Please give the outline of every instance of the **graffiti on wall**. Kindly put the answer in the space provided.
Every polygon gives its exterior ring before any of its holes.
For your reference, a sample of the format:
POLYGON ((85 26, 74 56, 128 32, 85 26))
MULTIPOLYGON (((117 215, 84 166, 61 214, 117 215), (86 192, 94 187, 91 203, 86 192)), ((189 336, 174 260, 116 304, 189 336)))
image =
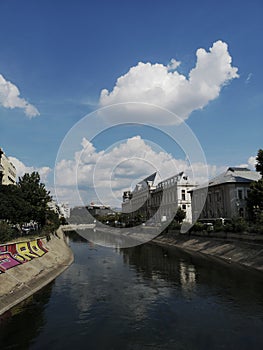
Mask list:
POLYGON ((48 250, 45 248, 41 239, 37 239, 32 241, 26 242, 21 242, 12 244, 2 245, 0 247, 0 274, 4 272, 9 269, 27 262, 35 258, 43 256, 48 250))

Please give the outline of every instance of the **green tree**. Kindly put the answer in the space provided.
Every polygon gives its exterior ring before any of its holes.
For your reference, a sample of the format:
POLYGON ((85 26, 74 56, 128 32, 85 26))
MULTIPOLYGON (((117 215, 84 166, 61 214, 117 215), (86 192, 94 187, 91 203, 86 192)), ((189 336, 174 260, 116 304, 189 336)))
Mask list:
POLYGON ((21 179, 20 177, 17 185, 20 191, 21 197, 23 199, 30 205, 31 209, 30 215, 30 219, 35 221, 42 226, 46 223, 46 214, 48 210, 48 204, 52 199, 49 191, 47 191, 44 184, 40 182, 40 176, 36 171, 30 174, 26 173, 21 179))
POLYGON ((43 231, 47 233, 55 233, 55 232, 58 228, 60 225, 60 221, 59 214, 55 212, 55 211, 51 209, 47 209, 45 214, 46 218, 45 226, 43 231))
POLYGON ((256 161, 256 167, 255 165, 256 171, 260 173, 262 178, 263 178, 263 150, 261 149, 259 149, 257 154, 256 161))
POLYGON ((260 180, 252 182, 250 186, 250 190, 248 194, 247 201, 247 206, 249 218, 250 221, 257 223, 262 216, 263 212, 263 179, 260 179, 260 180))
POLYGON ((262 224, 263 212, 263 150, 259 149, 257 154, 255 167, 257 172, 258 171, 261 175, 261 179, 257 181, 252 182, 250 185, 250 190, 248 194, 247 201, 247 207, 248 211, 249 221, 253 222, 257 224, 262 224))
POLYGON ((179 207, 177 211, 175 216, 175 220, 179 223, 182 223, 185 218, 186 218, 186 214, 184 210, 180 207, 179 207))
POLYGON ((0 185, 0 220, 6 220, 13 224, 21 224, 28 221, 30 217, 31 213, 31 207, 29 203, 21 197, 20 189, 14 185, 0 185))

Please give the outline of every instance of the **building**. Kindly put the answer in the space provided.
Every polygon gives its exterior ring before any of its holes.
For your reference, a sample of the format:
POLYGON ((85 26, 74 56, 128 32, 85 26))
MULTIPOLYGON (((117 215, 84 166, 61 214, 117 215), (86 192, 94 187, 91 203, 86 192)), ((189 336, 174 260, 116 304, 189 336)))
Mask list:
POLYGON ((116 214, 115 213, 109 206, 103 206, 105 205, 91 203, 90 205, 86 206, 77 206, 70 210, 70 214, 69 221, 70 223, 79 224, 89 224, 94 223, 94 219, 99 216, 104 216, 112 214, 116 214))
POLYGON ((155 184, 156 173, 154 173, 137 184, 133 191, 125 191, 123 194, 122 213, 129 213, 133 220, 136 216, 140 215, 143 220, 146 221, 154 217, 156 222, 167 221, 171 221, 175 215, 179 206, 185 211, 186 215, 185 221, 192 222, 191 196, 190 193, 194 186, 189 181, 188 177, 182 172, 155 184))
POLYGON ((70 216, 70 208, 68 203, 59 203, 58 205, 60 213, 65 219, 68 219, 70 216))
POLYGON ((153 213, 152 214, 151 198, 153 191, 157 188, 154 184, 156 176, 156 172, 154 173, 138 183, 135 187, 133 191, 125 191, 123 194, 122 212, 130 214, 133 220, 136 216, 140 216, 145 221, 151 217, 152 217, 153 213))
POLYGON ((250 169, 239 167, 229 167, 225 172, 210 180, 208 186, 199 186, 191 191, 192 201, 192 211, 193 219, 207 220, 211 221, 222 218, 226 219, 230 219, 234 217, 247 217, 246 204, 246 199, 250 186, 250 182, 259 180, 260 176, 257 172, 249 170, 250 169), (201 201, 205 202, 203 209, 200 206, 201 201), (207 195, 206 199, 204 200, 204 195, 207 195))
POLYGON ((0 184, 4 185, 8 185, 12 184, 12 185, 16 184, 16 169, 15 167, 10 161, 1 148, 0 149, 0 184))
POLYGON ((106 206, 101 204, 97 204, 91 203, 90 205, 86 207, 86 208, 93 217, 100 216, 104 216, 109 215, 114 213, 110 206, 106 206))
POLYGON ((166 179, 158 184, 152 196, 152 201, 151 205, 154 211, 159 210, 158 217, 159 220, 171 220, 175 215, 179 207, 185 211, 186 215, 185 221, 191 223, 192 223, 192 215, 191 198, 190 191, 195 187, 189 180, 188 176, 187 176, 182 172, 167 179, 166 179))

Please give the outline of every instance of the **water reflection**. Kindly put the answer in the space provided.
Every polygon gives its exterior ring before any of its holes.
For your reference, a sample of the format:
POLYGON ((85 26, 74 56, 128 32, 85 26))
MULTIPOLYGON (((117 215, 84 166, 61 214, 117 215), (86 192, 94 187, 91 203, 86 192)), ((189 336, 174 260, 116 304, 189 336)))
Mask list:
POLYGON ((254 274, 233 266, 229 267, 198 256, 193 256, 171 247, 161 247, 154 244, 147 244, 131 248, 107 248, 98 246, 69 233, 71 244, 75 257, 74 263, 57 279, 47 295, 40 298, 40 305, 27 306, 26 310, 8 320, 1 328, 1 349, 14 348, 21 344, 21 348, 40 349, 44 348, 55 349, 68 349, 74 348, 95 350, 114 349, 224 349, 259 349, 263 347, 263 315, 262 274, 254 274), (20 343, 16 341, 15 334, 22 338, 20 343))
POLYGON ((263 307, 263 296, 261 291, 263 290, 263 274, 237 265, 224 264, 207 257, 201 256, 196 254, 192 255, 174 247, 162 247, 155 244, 148 244, 132 248, 121 250, 124 263, 135 267, 137 271, 141 273, 144 278, 155 278, 165 280, 177 288, 180 287, 181 292, 184 292, 186 296, 190 297, 196 293, 203 296, 208 294, 219 298, 218 302, 221 300, 238 304, 243 307, 247 306, 251 308, 251 301, 258 303, 263 307))
POLYGON ((44 310, 49 301, 52 291, 53 282, 15 307, 8 311, 0 317, 0 349, 28 349, 33 339, 35 339, 41 330, 45 323, 44 310))

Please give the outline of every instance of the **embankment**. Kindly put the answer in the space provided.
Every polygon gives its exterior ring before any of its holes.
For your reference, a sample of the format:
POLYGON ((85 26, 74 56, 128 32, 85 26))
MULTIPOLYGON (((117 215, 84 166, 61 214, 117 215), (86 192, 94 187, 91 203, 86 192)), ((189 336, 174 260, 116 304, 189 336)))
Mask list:
POLYGON ((66 241, 64 234, 60 228, 55 235, 51 235, 50 239, 42 238, 41 239, 44 249, 46 248, 47 252, 39 257, 13 267, 0 274, 0 315, 27 298, 42 288, 53 280, 65 270, 74 260, 73 254, 66 241))
POLYGON ((162 245, 174 246, 190 253, 196 253, 205 255, 217 260, 231 264, 234 263, 263 272, 263 243, 261 239, 259 240, 256 236, 252 236, 248 239, 240 239, 239 235, 231 234, 231 236, 227 238, 213 237, 211 233, 209 237, 203 236, 185 235, 175 234, 168 234, 157 237, 152 242, 162 245))

